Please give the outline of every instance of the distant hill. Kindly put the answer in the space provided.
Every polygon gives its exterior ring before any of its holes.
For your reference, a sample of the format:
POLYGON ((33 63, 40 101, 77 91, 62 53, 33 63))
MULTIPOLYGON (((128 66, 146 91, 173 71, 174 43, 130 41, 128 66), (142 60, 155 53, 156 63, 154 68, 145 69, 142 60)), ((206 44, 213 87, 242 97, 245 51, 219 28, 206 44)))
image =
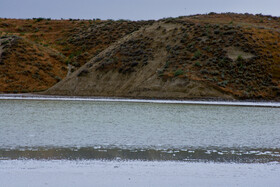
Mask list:
MULTIPOLYGON (((231 13, 225 14, 211 13, 207 15, 184 16, 176 18, 167 18, 156 21, 143 21, 135 22, 122 20, 116 21, 104 21, 96 20, 92 21, 48 20, 0 20, 0 31, 6 33, 10 29, 9 34, 18 36, 7 36, 12 40, 2 54, 0 67, 6 75, 0 77, 1 85, 6 85, 0 88, 1 92, 22 92, 26 90, 15 85, 24 85, 18 81, 11 81, 17 79, 25 81, 21 77, 25 77, 17 70, 9 70, 18 68, 15 61, 26 69, 33 69, 26 84, 30 87, 26 91, 32 91, 47 89, 43 94, 122 97, 175 99, 198 98, 241 99, 254 99, 279 100, 280 96, 280 18, 269 16, 231 13), (29 47, 19 45, 20 41, 33 46, 34 50, 43 53, 43 58, 35 52, 33 57, 29 52, 18 50, 29 47), (26 60, 31 63, 28 65, 20 60, 27 55, 34 58, 26 60), (30 24, 31 21, 34 25, 22 34, 26 24, 30 24), (35 78, 36 69, 41 79, 35 78), (45 63, 52 67, 47 69, 45 63), (17 32, 20 27, 22 32, 17 32), (55 84, 59 79, 63 80, 55 84), (34 31, 34 27, 39 29, 34 31), (41 64, 41 69, 37 64, 41 64), (50 27, 54 28, 49 31, 50 27)), ((1 37, 1 47, 5 38, 1 37)))

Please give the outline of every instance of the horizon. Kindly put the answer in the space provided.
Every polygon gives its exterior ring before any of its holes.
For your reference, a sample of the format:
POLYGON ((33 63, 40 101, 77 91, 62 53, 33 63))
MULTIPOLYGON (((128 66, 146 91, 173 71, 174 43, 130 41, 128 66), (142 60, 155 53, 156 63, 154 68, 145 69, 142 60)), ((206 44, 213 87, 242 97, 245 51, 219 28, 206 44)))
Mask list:
POLYGON ((156 20, 169 17, 173 17, 186 16, 200 14, 207 14, 211 12, 220 13, 238 13, 245 14, 243 13, 269 15, 279 17, 280 13, 278 9, 280 6, 280 2, 276 0, 269 0, 265 1, 255 0, 239 0, 227 2, 220 0, 214 0, 210 1, 204 0, 198 0, 194 1, 190 0, 185 1, 183 0, 149 0, 151 1, 145 0, 140 1, 138 0, 121 0, 117 1, 113 0, 96 0, 92 1, 88 0, 80 0, 79 2, 72 0, 51 0, 47 1, 39 0, 27 0, 23 2, 19 0, 12 0, 6 1, 0 0, 0 18, 17 19, 48 18, 55 20, 66 19, 82 19, 87 20, 94 19, 109 20, 107 19, 117 20, 121 19, 130 20, 156 20))
POLYGON ((227 12, 210 12, 202 14, 197 14, 183 15, 171 17, 164 17, 157 19, 138 20, 126 19, 122 18, 118 19, 109 19, 91 18, 92 19, 88 18, 59 18, 41 17, 37 17, 19 18, 14 18, 0 17, 0 19, 9 19, 26 20, 38 19, 53 20, 57 20, 55 21, 64 20, 82 21, 93 20, 97 20, 106 21, 110 20, 117 21, 121 20, 128 21, 147 21, 151 20, 156 21, 163 19, 170 18, 187 17, 189 17, 199 15, 208 15, 213 13, 216 14, 240 14, 244 15, 247 14, 256 16, 258 15, 267 16, 276 17, 280 17, 280 16, 267 15, 265 14, 259 13, 255 14, 251 13, 245 13, 227 12))

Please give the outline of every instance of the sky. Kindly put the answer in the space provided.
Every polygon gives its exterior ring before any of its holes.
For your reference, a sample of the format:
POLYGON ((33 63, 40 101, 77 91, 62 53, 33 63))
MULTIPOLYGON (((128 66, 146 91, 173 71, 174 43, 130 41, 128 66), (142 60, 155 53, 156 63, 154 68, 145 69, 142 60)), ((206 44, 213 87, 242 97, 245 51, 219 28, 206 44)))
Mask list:
POLYGON ((203 0, 0 0, 0 18, 35 18, 40 17, 56 19, 69 19, 67 18, 92 19, 96 18, 105 19, 113 19, 115 20, 120 19, 139 20, 158 19, 166 17, 175 17, 196 14, 203 14, 211 12, 215 12, 219 13, 223 12, 250 13, 256 14, 260 13, 267 15, 280 16, 280 0, 203 0))

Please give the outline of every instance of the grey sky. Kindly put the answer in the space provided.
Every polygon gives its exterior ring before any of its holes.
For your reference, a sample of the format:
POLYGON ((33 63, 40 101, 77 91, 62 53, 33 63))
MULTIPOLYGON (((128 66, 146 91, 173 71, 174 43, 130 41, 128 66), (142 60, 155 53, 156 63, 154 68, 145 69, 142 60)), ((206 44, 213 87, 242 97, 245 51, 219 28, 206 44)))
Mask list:
POLYGON ((42 17, 59 19, 62 18, 73 18, 90 19, 94 18, 109 19, 129 19, 133 20, 150 19, 157 19, 165 17, 173 17, 201 13, 216 12, 259 13, 277 16, 280 16, 280 0, 229 0, 231 1, 225 0, 0 0, 0 17, 5 18, 25 18, 42 17))

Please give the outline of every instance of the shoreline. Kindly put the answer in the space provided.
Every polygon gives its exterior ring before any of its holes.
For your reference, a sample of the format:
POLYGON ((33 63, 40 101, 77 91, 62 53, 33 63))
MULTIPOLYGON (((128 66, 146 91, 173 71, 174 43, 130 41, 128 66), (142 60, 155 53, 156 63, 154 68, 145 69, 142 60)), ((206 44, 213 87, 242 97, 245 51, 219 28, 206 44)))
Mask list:
POLYGON ((118 102, 139 103, 143 103, 166 104, 177 104, 198 105, 202 105, 223 106, 258 107, 269 107, 280 108, 280 102, 276 101, 268 101, 264 100, 260 101, 256 100, 229 100, 213 98, 195 99, 196 98, 190 99, 170 99, 146 98, 112 97, 89 96, 70 96, 52 95, 32 94, 29 93, 25 94, 0 94, 0 100, 43 100, 48 101, 46 100, 53 101, 83 101, 106 102, 118 102))

